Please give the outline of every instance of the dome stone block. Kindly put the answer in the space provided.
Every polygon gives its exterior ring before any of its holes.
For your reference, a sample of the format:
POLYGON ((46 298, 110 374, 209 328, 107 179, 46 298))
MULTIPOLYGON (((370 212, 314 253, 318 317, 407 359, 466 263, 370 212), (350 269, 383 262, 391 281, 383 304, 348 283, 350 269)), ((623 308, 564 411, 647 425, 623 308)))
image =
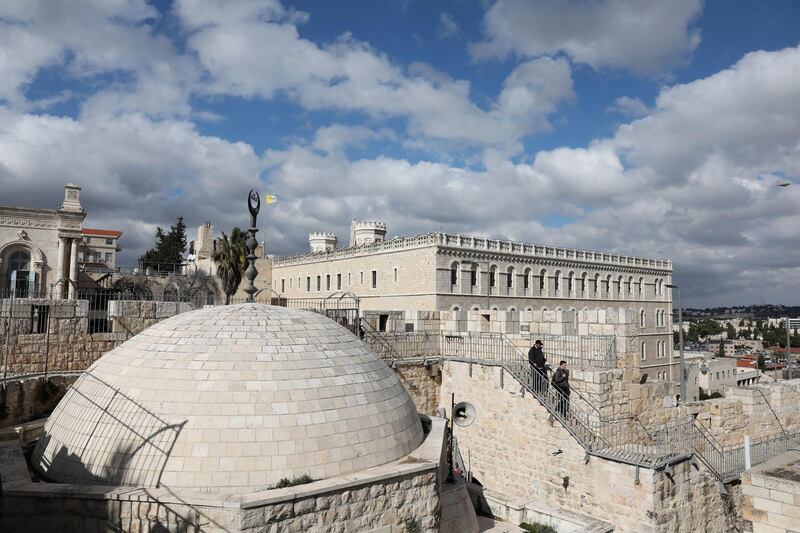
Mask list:
POLYGON ((212 493, 233 493, 262 489, 282 479, 307 474, 316 480, 346 474, 397 460, 419 447, 424 437, 416 408, 392 370, 365 344, 335 322, 315 313, 259 304, 242 304, 207 308, 178 315, 154 325, 101 357, 78 379, 51 415, 31 458, 34 468, 49 480, 68 483, 186 488, 212 493))

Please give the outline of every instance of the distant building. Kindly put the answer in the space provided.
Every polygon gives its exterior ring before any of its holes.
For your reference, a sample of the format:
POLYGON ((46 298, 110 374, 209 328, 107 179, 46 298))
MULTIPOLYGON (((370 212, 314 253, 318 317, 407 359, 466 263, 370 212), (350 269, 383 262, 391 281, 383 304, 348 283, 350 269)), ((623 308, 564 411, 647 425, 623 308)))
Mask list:
POLYGON ((52 290, 55 297, 74 297, 79 277, 79 245, 83 237, 82 223, 86 215, 80 203, 81 186, 69 182, 64 188, 64 200, 59 209, 50 209, 8 206, 0 206, 0 294, 12 294, 19 296, 48 293, 52 290))
POLYGON ((666 286, 671 282, 672 266, 671 261, 484 238, 439 232, 384 240, 388 230, 384 222, 352 220, 348 247, 337 248, 338 240, 334 233, 313 233, 309 235, 309 252, 298 255, 272 258, 272 290, 286 298, 324 298, 336 293, 352 293, 360 299, 362 309, 370 311, 412 310, 429 311, 501 311, 508 312, 631 309, 639 319, 641 332, 638 344, 640 367, 655 375, 660 371, 667 374, 672 363, 671 292, 666 286))
POLYGON ((716 392, 720 393, 724 392, 725 387, 737 387, 737 360, 732 358, 722 358, 714 357, 708 354, 696 353, 685 355, 686 364, 692 367, 693 371, 691 375, 696 385, 708 395, 712 394, 716 392))
POLYGON ((732 340, 721 340, 708 340, 706 346, 707 351, 715 355, 719 355, 719 350, 721 344, 724 351, 723 353, 724 357, 735 357, 735 342, 732 340))
POLYGON ((119 240, 122 235, 122 231, 103 229, 84 228, 82 231, 83 239, 79 247, 79 260, 83 263, 85 271, 106 272, 116 270, 117 260, 117 253, 122 250, 119 245, 119 240))

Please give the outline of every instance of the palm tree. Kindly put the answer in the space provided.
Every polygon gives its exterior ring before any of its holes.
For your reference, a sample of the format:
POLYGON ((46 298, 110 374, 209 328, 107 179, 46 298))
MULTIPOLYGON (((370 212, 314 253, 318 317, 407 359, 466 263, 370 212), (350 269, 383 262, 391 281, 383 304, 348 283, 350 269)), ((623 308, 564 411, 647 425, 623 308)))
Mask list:
POLYGON ((212 259, 217 266, 217 275, 222 283, 222 287, 226 297, 226 305, 230 303, 230 297, 235 294, 241 281, 247 265, 247 252, 245 244, 248 235, 238 227, 234 227, 229 238, 223 231, 222 238, 218 241, 216 250, 212 253, 212 259))

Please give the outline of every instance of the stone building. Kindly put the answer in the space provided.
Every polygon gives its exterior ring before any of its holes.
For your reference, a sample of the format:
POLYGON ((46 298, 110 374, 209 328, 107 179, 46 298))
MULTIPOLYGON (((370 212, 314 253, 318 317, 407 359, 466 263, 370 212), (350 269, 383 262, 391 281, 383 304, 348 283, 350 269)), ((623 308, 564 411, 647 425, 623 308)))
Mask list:
POLYGON ((362 309, 370 311, 422 310, 431 311, 576 311, 575 316, 584 310, 628 309, 635 313, 639 326, 639 365, 655 375, 669 378, 668 367, 672 360, 671 295, 666 286, 671 283, 672 265, 670 261, 482 238, 473 236, 436 233, 385 240, 386 224, 379 222, 352 221, 349 246, 336 249, 337 237, 331 233, 312 233, 309 237, 311 251, 300 255, 272 258, 272 290, 286 298, 321 298, 340 291, 357 295, 362 309))
POLYGON ((83 237, 82 223, 86 215, 80 203, 80 186, 69 182, 65 187, 63 204, 58 210, 9 206, 0 206, 0 282, 0 293, 13 293, 20 296, 49 292, 54 286, 57 296, 73 297, 77 285, 79 269, 78 261, 80 242, 83 237), (64 281, 56 286, 60 279, 64 281))
POLYGON ((95 272, 112 272, 116 270, 117 260, 117 254, 121 249, 118 241, 122 235, 122 231, 104 229, 82 228, 83 239, 79 248, 79 260, 84 266, 84 271, 95 272))

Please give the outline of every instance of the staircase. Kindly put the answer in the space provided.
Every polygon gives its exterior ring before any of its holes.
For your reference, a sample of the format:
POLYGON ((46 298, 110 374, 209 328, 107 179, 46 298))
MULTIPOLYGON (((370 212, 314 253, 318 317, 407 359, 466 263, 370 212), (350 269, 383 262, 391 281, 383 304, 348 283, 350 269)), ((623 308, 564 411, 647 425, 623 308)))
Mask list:
POLYGON ((572 400, 550 384, 546 376, 532 370, 526 355, 503 334, 487 333, 476 335, 446 335, 438 333, 392 333, 387 336, 370 328, 365 334, 363 339, 380 355, 389 361, 419 359, 436 355, 440 358, 502 367, 511 376, 549 412, 551 420, 559 423, 584 449, 588 454, 624 463, 654 468, 685 458, 689 454, 670 451, 663 439, 649 435, 636 418, 603 419, 589 402, 572 400))
MULTIPOLYGON (((572 399, 566 397, 548 382, 547 377, 533 371, 525 354, 510 339, 500 333, 463 334, 423 333, 392 333, 385 335, 374 330, 365 332, 364 341, 389 362, 397 360, 445 359, 501 367, 511 376, 547 410, 552 420, 558 422, 591 455, 615 461, 649 468, 658 469, 693 456, 707 468, 722 484, 738 479, 745 468, 745 447, 723 447, 699 421, 694 419, 677 420, 648 431, 636 417, 604 418, 591 403, 574 390, 572 399)), ((793 447, 800 447, 800 432, 789 433, 751 443, 751 465, 757 465, 793 447)))

